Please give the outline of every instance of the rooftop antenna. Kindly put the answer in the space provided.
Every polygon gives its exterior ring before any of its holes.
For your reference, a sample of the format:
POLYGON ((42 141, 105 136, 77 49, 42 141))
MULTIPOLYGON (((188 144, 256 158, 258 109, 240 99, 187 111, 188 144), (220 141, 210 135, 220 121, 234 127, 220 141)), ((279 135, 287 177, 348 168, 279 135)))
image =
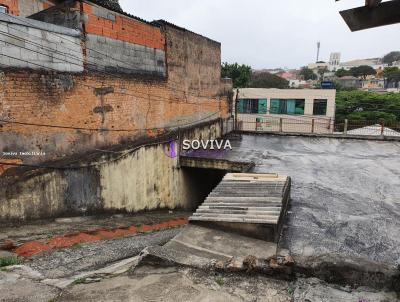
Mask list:
POLYGON ((317 58, 316 62, 319 62, 319 57, 321 44, 318 40, 317 45, 317 58))

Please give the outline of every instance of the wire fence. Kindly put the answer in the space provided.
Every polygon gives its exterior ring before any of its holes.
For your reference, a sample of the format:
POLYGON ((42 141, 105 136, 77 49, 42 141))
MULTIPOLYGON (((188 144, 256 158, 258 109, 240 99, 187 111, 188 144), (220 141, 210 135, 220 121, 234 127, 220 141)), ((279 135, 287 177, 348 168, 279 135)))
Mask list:
POLYGON ((251 115, 239 115, 235 124, 236 130, 243 132, 276 133, 311 134, 330 135, 357 136, 386 137, 396 137, 400 139, 400 122, 391 122, 391 123, 379 121, 357 120, 342 120, 338 121, 328 118, 312 118, 308 117, 300 118, 282 117, 251 115))

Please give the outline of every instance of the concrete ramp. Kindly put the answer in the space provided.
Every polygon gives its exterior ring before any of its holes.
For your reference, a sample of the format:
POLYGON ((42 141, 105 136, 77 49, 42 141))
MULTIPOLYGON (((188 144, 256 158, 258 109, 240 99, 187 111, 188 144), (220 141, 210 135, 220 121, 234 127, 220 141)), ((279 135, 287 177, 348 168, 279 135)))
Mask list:
POLYGON ((283 221, 286 214, 290 197, 290 193, 291 181, 289 177, 272 174, 237 174, 231 173, 226 175, 222 181, 209 195, 205 201, 189 219, 190 223, 201 225, 210 228, 214 228, 272 242, 278 242, 281 232, 283 221))
POLYGON ((201 268, 209 268, 214 265, 216 260, 227 263, 234 259, 242 261, 249 256, 254 256, 258 259, 270 259, 276 257, 277 253, 277 244, 247 237, 232 233, 195 225, 187 225, 179 234, 165 245, 148 247, 143 253, 141 265, 155 264, 160 265, 180 265, 201 268))

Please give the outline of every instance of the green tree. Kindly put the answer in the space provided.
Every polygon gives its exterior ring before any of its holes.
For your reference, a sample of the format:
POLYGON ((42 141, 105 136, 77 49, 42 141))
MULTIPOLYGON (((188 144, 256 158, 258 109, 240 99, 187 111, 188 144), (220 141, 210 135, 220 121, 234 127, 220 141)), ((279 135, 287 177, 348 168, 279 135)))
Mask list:
POLYGON ((360 66, 351 68, 349 73, 355 77, 360 77, 364 79, 369 75, 376 75, 377 72, 376 71, 373 67, 366 65, 362 65, 360 66))
POLYGON ((303 80, 315 80, 317 79, 317 75, 310 69, 307 67, 302 67, 299 74, 305 79, 303 80))
POLYGON ((289 82, 283 78, 280 77, 276 75, 266 72, 261 72, 259 73, 254 73, 250 82, 249 87, 254 88, 273 88, 284 89, 289 88, 289 82))
POLYGON ((342 68, 338 70, 337 70, 335 74, 336 76, 340 78, 341 77, 345 76, 349 76, 351 75, 350 71, 347 70, 343 68, 342 68))
POLYGON ((336 118, 339 122, 345 119, 354 120, 359 120, 378 121, 382 120, 388 123, 396 122, 400 121, 400 94, 396 93, 379 93, 355 90, 351 91, 338 91, 336 98, 336 118))
POLYGON ((400 69, 397 67, 386 67, 383 72, 383 75, 387 82, 400 82, 400 69))
POLYGON ((400 60, 400 51, 392 51, 384 56, 382 60, 383 63, 391 65, 394 62, 400 60))
POLYGON ((240 65, 237 63, 231 64, 227 64, 226 62, 222 64, 221 74, 223 78, 230 78, 232 79, 234 88, 244 88, 248 87, 249 84, 251 79, 252 71, 251 67, 243 64, 244 65, 240 65))

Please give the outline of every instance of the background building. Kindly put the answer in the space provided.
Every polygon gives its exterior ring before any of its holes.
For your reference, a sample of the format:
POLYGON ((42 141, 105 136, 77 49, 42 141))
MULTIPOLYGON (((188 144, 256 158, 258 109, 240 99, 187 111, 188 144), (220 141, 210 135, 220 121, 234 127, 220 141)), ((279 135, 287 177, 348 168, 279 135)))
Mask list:
POLYGON ((339 69, 339 67, 341 59, 341 53, 339 52, 333 52, 335 53, 331 53, 329 63, 329 67, 328 67, 330 71, 335 71, 339 69))
POLYGON ((329 133, 333 132, 333 128, 335 116, 335 104, 336 90, 330 89, 268 89, 246 88, 239 90, 237 97, 237 119, 239 129, 246 131, 288 132, 317 133, 329 133))
POLYGON ((382 58, 371 58, 369 59, 360 59, 344 62, 341 63, 339 68, 342 68, 346 70, 349 70, 354 67, 357 67, 365 65, 373 68, 376 70, 382 69, 382 70, 389 65, 382 62, 382 58))

